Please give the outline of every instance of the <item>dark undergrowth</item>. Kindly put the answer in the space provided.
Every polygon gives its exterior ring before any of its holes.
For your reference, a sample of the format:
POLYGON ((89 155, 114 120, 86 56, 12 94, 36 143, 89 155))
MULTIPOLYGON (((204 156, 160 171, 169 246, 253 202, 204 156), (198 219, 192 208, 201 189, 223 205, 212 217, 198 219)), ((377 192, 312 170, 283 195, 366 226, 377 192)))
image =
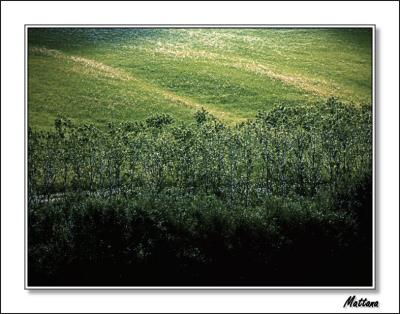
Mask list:
POLYGON ((272 286, 355 286, 372 285, 372 262, 371 183, 367 182, 353 194, 352 207, 336 212, 315 205, 316 201, 273 198, 257 208, 238 208, 234 211, 228 210, 218 199, 204 195, 177 200, 173 195, 160 195, 155 199, 128 200, 119 197, 105 202, 90 198, 81 202, 61 203, 52 202, 29 211, 29 286, 81 286, 180 286, 184 285, 227 286, 231 285, 272 286))
POLYGON ((269 113, 260 113, 255 120, 233 127, 226 126, 204 111, 199 111, 191 125, 174 125, 173 119, 166 115, 150 117, 146 122, 111 126, 106 130, 99 130, 91 126, 74 126, 71 121, 58 118, 54 132, 42 133, 31 130, 29 135, 28 178, 28 280, 30 286, 370 286, 372 282, 372 135, 371 111, 367 107, 351 107, 331 99, 327 103, 308 107, 277 107, 269 113))

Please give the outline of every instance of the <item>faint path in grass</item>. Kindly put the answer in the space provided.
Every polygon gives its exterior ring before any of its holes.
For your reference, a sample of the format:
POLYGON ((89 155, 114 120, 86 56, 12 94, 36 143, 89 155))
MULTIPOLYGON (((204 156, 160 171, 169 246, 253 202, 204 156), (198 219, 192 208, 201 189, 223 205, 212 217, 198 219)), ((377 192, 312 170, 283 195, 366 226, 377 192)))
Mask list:
POLYGON ((272 79, 281 81, 285 84, 298 88, 304 91, 309 92, 317 96, 328 97, 333 95, 332 88, 327 88, 327 83, 321 80, 317 81, 313 79, 303 76, 297 75, 281 74, 262 64, 256 62, 241 58, 236 57, 229 60, 229 63, 226 63, 227 66, 230 66, 257 74, 267 76, 272 79))
POLYGON ((239 122, 247 119, 213 107, 207 104, 203 104, 184 96, 182 96, 161 87, 124 71, 124 70, 116 68, 94 60, 78 56, 68 55, 58 50, 41 47, 33 47, 29 49, 31 53, 43 55, 71 61, 73 63, 71 70, 77 73, 118 80, 131 82, 135 82, 143 90, 149 93, 157 94, 167 100, 179 105, 182 105, 197 110, 204 108, 216 117, 225 121, 232 122, 239 122))
POLYGON ((271 79, 279 81, 285 84, 322 98, 326 98, 341 95, 345 97, 351 97, 362 101, 354 93, 354 91, 345 89, 330 81, 320 78, 315 78, 297 73, 283 73, 278 71, 272 67, 260 62, 232 54, 222 54, 203 50, 193 49, 187 46, 175 46, 171 44, 154 48, 152 52, 146 48, 142 49, 151 53, 157 53, 172 58, 181 59, 204 60, 228 67, 232 67, 244 71, 253 73, 257 75, 263 75, 271 79))

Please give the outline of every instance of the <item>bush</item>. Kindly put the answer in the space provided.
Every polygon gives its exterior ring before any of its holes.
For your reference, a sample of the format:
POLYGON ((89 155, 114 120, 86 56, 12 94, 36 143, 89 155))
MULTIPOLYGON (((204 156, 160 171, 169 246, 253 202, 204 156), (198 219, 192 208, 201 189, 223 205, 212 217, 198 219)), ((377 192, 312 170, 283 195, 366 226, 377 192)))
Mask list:
POLYGON ((34 285, 240 285, 369 285, 369 259, 371 247, 371 221, 367 218, 372 216, 372 135, 371 112, 367 106, 353 107, 331 99, 324 103, 309 106, 287 107, 280 105, 265 113, 259 113, 255 119, 232 127, 223 124, 203 110, 197 113, 194 122, 168 126, 174 120, 167 115, 150 117, 145 124, 139 122, 111 124, 103 130, 90 125, 76 125, 63 117, 55 121, 55 131, 41 132, 30 129, 28 137, 29 282, 34 285))

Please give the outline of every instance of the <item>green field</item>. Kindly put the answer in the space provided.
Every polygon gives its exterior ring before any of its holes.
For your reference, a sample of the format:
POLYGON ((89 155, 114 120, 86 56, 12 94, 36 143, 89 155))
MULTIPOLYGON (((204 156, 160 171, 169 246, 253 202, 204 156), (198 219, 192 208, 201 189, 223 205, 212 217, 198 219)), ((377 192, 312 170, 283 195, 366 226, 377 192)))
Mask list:
POLYGON ((372 285, 373 124, 372 99, 372 29, 52 29, 29 29, 29 60, 28 85, 29 127, 27 136, 28 280, 30 286, 319 286, 368 287, 372 285))
POLYGON ((90 122, 100 126, 112 121, 143 120, 153 113, 168 113, 178 120, 185 120, 193 117, 194 112, 202 107, 225 122, 233 123, 254 117, 258 111, 268 111, 274 104, 282 103, 286 105, 312 103, 334 96, 348 103, 371 103, 372 81, 372 29, 116 29, 31 28, 28 32, 28 91, 29 125, 34 128, 49 129, 58 115, 63 115, 77 122, 90 122))

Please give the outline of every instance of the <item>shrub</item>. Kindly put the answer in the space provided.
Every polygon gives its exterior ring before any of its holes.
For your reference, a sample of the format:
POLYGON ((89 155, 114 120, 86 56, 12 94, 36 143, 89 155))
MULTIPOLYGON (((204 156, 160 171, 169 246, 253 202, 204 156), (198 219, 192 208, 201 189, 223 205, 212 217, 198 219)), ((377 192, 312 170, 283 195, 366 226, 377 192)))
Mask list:
POLYGON ((367 258, 370 251, 372 174, 372 114, 367 106, 353 107, 332 99, 324 103, 308 106, 286 107, 280 104, 268 112, 258 114, 256 118, 236 126, 227 126, 210 115, 203 109, 195 115, 195 122, 170 125, 174 120, 168 115, 151 116, 143 123, 111 123, 104 130, 88 125, 77 125, 65 118, 56 119, 54 131, 42 132, 29 129, 28 142, 29 270, 31 282, 37 284, 114 284, 118 285, 165 284, 290 284, 317 284, 327 276, 331 283, 364 283, 360 272, 369 270, 366 266, 357 271, 354 263, 367 258), (352 267, 343 272, 345 260, 352 258, 352 267))

